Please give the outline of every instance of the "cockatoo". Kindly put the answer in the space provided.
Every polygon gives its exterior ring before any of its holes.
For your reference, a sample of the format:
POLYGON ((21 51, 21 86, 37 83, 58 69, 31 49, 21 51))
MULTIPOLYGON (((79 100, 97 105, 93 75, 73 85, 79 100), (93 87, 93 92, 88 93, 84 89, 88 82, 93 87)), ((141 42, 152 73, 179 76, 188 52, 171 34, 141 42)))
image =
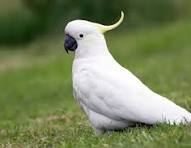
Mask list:
POLYGON ((118 130, 133 126, 137 123, 142 123, 152 125, 157 123, 180 124, 186 124, 191 122, 191 113, 164 97, 159 95, 151 90, 129 71, 120 65, 112 56, 109 51, 104 37, 104 33, 119 26, 123 20, 124 16, 124 12, 121 12, 121 17, 117 23, 108 26, 84 20, 75 20, 68 23, 65 28, 65 41, 64 45, 67 52, 72 51, 75 53, 72 70, 73 92, 74 97, 78 102, 86 114, 93 128, 97 134, 101 134, 107 131, 118 130))

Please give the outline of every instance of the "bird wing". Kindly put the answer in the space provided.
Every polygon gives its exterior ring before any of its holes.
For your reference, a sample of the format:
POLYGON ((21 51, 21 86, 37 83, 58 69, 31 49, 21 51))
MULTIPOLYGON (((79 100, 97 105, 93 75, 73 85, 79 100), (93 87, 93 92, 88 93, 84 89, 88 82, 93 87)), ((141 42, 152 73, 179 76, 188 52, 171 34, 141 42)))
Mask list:
POLYGON ((167 121, 172 123, 176 122, 177 123, 181 122, 185 118, 191 118, 190 113, 185 110, 169 100, 155 93, 145 86, 142 82, 126 69, 120 66, 112 66, 108 67, 105 65, 96 64, 99 66, 89 64, 92 65, 86 69, 89 70, 85 70, 78 74, 79 77, 74 78, 74 89, 77 93, 78 99, 88 108, 98 113, 106 116, 113 119, 118 120, 124 120, 143 123, 150 124, 167 121))

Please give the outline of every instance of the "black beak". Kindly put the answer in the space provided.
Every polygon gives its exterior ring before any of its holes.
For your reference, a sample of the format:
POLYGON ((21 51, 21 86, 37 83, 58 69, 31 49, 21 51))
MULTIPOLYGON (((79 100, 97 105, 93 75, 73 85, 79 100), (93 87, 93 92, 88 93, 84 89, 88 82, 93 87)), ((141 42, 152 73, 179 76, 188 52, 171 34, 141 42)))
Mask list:
POLYGON ((67 34, 66 34, 65 38, 64 47, 67 53, 69 52, 67 51, 75 51, 76 50, 78 46, 77 42, 74 38, 67 34))

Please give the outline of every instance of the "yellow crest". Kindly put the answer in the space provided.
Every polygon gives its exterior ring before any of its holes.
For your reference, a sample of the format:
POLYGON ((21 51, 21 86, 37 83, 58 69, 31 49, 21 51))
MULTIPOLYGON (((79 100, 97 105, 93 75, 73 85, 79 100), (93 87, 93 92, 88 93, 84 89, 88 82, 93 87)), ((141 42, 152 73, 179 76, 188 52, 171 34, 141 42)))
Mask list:
POLYGON ((124 14, 122 10, 121 12, 121 16, 119 20, 114 24, 112 25, 107 25, 109 26, 96 23, 93 23, 98 29, 101 33, 104 33, 110 30, 112 30, 119 26, 123 21, 124 17, 124 14))

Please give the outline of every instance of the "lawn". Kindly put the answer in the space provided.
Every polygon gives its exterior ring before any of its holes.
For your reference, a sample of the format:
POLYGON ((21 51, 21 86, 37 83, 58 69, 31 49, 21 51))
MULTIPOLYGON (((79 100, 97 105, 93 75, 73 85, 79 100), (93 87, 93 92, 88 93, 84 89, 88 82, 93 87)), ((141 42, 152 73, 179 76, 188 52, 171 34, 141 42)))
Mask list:
MULTIPOLYGON (((158 125, 150 128, 146 127, 138 127, 127 129, 122 132, 116 132, 100 136, 96 136, 91 128, 87 119, 73 98, 72 94, 71 71, 73 55, 71 54, 67 55, 64 51, 63 44, 63 36, 39 39, 27 45, 12 47, 1 47, 0 50, 0 147, 75 147, 79 148, 90 147, 141 147, 150 148, 154 147, 158 148, 165 147, 191 147, 191 125, 185 126, 180 126, 158 125)), ((126 30, 122 33, 118 33, 117 30, 106 34, 108 45, 113 55, 119 63, 130 70, 146 84, 155 91, 169 98, 180 105, 191 111, 191 40, 191 22, 178 22, 169 25, 130 32, 126 30)))

